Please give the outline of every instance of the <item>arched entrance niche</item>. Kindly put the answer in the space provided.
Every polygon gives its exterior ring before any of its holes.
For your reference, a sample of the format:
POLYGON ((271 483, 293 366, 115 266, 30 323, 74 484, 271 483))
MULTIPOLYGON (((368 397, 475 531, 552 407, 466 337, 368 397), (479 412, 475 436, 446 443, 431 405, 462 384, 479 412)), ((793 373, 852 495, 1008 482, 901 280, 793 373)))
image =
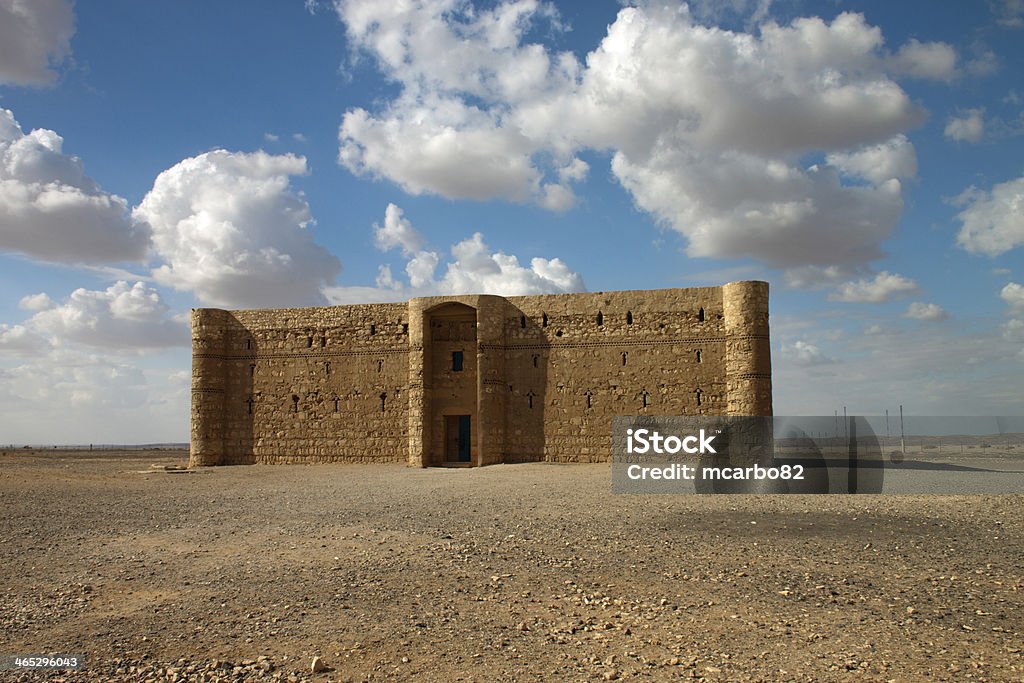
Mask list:
POLYGON ((424 375, 426 406, 426 416, 429 420, 428 443, 425 465, 447 465, 470 466, 479 464, 478 433, 479 428, 478 407, 477 309, 462 303, 448 302, 427 310, 424 315, 424 375))

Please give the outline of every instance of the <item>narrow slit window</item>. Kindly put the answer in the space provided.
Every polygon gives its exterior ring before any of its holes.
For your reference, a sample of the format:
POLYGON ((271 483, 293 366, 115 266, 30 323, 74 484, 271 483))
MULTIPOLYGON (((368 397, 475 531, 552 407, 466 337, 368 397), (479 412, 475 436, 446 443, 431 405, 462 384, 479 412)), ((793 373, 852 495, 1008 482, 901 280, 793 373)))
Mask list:
POLYGON ((386 400, 387 396, 386 392, 382 392, 380 395, 381 409, 381 413, 385 412, 386 406, 386 400))
POLYGON ((702 351, 697 349, 696 354, 696 360, 697 364, 702 363, 702 351))
POLYGON ((527 393, 528 402, 528 406, 531 410, 533 407, 535 394, 531 391, 527 393))
POLYGON ((247 350, 252 349, 252 340, 247 338, 245 347, 247 350))
POLYGON ((249 368, 250 374, 250 378, 253 378, 255 374, 256 365, 254 364, 250 364, 249 368))
POLYGON ((408 323, 404 323, 403 322, 402 327, 403 334, 408 334, 408 323))
POLYGON ((622 366, 627 366, 628 352, 622 352, 621 354, 622 366))
POLYGON ((327 341, 326 336, 321 336, 320 339, 320 344, 321 348, 325 348, 326 347, 326 343, 327 341))
POLYGON ((698 321, 700 322, 704 322, 705 320, 705 311, 703 307, 701 307, 698 312, 698 321))
POLYGON ((627 325, 632 325, 633 323, 633 316, 631 312, 632 311, 628 311, 626 317, 627 325))
POLYGON ((597 315, 596 322, 598 326, 603 326, 603 314, 600 310, 597 315))
POLYGON ((291 400, 292 398, 292 413, 298 413, 298 409, 299 397, 296 395, 292 395, 291 400))
POLYGON ((325 370, 325 375, 330 375, 331 369, 331 363, 329 362, 325 362, 324 366, 325 370))
POLYGON ((532 357, 533 367, 535 368, 539 367, 539 355, 535 354, 532 357))
POLYGON ((593 398, 592 392, 588 391, 585 393, 586 401, 586 405, 588 409, 592 408, 592 396, 593 398))
POLYGON ((644 391, 643 390, 642 397, 642 402, 643 408, 647 408, 649 405, 649 396, 648 392, 644 391))
POLYGON ((702 390, 698 389, 695 392, 697 406, 703 405, 702 404, 702 394, 703 394, 702 390))
POLYGON ((527 328, 526 327, 526 317, 525 315, 521 315, 520 320, 520 327, 523 329, 527 328))
POLYGON ((307 337, 307 348, 312 348, 313 344, 313 338, 314 337, 311 336, 307 337))
POLYGON ((339 398, 334 398, 333 403, 334 408, 334 412, 337 413, 339 412, 339 398))
POLYGON ((453 351, 452 354, 452 372, 461 372, 463 369, 463 359, 464 359, 462 351, 453 351))
POLYGON ((547 328, 548 324, 548 317, 546 313, 547 312, 543 313, 542 314, 542 326, 547 328))
POLYGON ((251 415, 253 414, 253 405, 254 401, 251 397, 246 400, 248 410, 248 414, 251 415))
POLYGON ((377 372, 380 373, 382 372, 384 362, 382 359, 377 361, 377 372))
POLYGON ((375 324, 371 324, 369 327, 369 333, 371 336, 376 334, 376 328, 375 324))

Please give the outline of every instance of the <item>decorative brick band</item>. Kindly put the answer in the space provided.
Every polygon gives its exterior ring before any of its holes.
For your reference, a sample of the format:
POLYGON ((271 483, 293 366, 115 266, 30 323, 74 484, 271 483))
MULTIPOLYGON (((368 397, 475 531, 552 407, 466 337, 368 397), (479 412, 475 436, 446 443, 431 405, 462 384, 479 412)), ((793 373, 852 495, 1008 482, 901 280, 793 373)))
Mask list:
POLYGON ((237 360, 284 359, 339 357, 392 355, 407 355, 409 349, 364 350, 366 349, 347 351, 315 351, 291 353, 286 352, 272 353, 226 354, 204 353, 194 353, 193 357, 199 359, 237 360))
POLYGON ((760 334, 750 334, 748 335, 734 335, 710 337, 699 337, 673 338, 662 340, 634 340, 626 338, 606 341, 578 342, 524 343, 494 344, 480 344, 481 349, 490 350, 539 350, 557 348, 639 347, 650 346, 711 344, 718 344, 736 340, 769 340, 768 335, 760 334))

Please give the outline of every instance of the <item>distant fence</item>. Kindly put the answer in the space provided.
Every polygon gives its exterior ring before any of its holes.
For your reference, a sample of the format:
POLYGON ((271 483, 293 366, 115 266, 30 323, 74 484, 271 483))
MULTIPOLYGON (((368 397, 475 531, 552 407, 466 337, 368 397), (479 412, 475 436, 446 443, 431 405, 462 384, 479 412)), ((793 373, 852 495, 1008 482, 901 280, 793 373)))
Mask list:
MULTIPOLYGON (((874 436, 883 454, 898 452, 909 454, 956 456, 972 456, 1011 455, 1024 457, 1024 434, 1013 434, 931 436, 909 435, 903 438, 896 436, 874 436)), ((830 437, 811 434, 819 446, 826 449, 841 451, 849 447, 847 441, 844 437, 830 437)), ((799 439, 776 439, 775 450, 779 453, 803 450, 799 439)))

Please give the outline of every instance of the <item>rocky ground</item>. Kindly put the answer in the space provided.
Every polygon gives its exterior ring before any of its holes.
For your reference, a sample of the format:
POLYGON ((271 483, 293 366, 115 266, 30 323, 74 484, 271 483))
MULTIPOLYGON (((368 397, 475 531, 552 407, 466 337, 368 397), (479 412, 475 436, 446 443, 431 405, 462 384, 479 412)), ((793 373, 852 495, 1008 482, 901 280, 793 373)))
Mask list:
POLYGON ((386 680, 549 681, 702 679, 712 681, 1024 681, 1024 496, 612 496, 609 465, 503 465, 477 469, 417 469, 379 465, 243 466, 174 473, 152 465, 184 465, 185 452, 18 452, 0 455, 0 654, 85 654, 85 669, 59 672, 0 671, 1 681, 347 681, 386 680))

